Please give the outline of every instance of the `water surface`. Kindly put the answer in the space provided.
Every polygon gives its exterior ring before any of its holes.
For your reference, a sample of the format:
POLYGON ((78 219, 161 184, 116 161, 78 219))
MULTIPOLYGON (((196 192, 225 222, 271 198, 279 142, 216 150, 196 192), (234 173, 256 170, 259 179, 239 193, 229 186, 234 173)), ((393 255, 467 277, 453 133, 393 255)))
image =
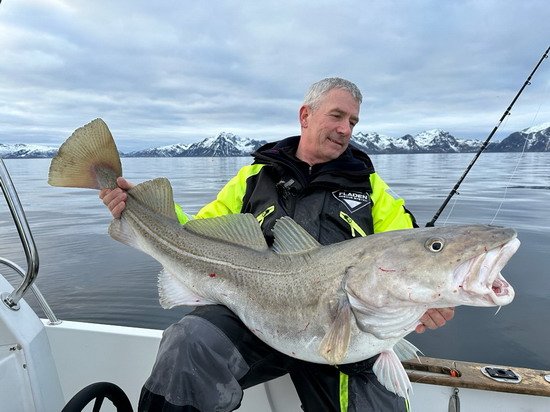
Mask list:
MULTIPOLYGON (((419 335, 414 333, 408 337, 429 356, 538 368, 550 369, 550 254, 550 153, 484 153, 435 225, 486 223, 515 227, 523 244, 502 273, 516 288, 516 299, 495 316, 496 309, 462 307, 457 310, 455 319, 442 328, 419 335)), ((49 159, 19 159, 5 161, 27 214, 39 252, 40 270, 37 284, 59 318, 64 319, 163 329, 187 312, 186 308, 163 310, 158 303, 156 278, 161 266, 147 255, 112 240, 106 233, 110 217, 94 190, 53 188, 46 184, 49 159)), ((396 193, 407 199, 407 206, 415 215, 421 227, 430 220, 472 158, 472 154, 373 155, 374 166, 396 193)), ((217 192, 250 158, 127 158, 122 160, 126 178, 136 182, 164 175, 171 180, 176 199, 188 213, 194 213, 203 205, 214 198, 217 192)), ((0 255, 26 267, 25 259, 5 203, 0 201, 0 255)), ((0 267, 0 271, 14 283, 20 280, 8 269, 0 267)), ((27 299, 36 308, 32 298, 27 299)))

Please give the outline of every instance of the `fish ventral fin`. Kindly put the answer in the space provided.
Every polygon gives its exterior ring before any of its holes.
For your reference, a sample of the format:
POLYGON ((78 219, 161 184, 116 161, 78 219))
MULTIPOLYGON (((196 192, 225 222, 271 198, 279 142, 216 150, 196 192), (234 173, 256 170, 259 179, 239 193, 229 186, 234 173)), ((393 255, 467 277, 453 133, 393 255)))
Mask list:
POLYGON ((373 371, 380 383, 386 387, 390 391, 408 400, 410 395, 412 392, 412 386, 407 374, 401 362, 395 352, 391 349, 381 353, 377 359, 373 366, 373 371))
POLYGON ((98 118, 74 131, 72 135, 61 145, 56 156, 51 161, 48 178, 48 183, 53 186, 86 188, 99 189, 116 187, 116 178, 122 175, 122 168, 119 154, 111 133, 103 120, 98 118))
POLYGON ((192 220, 186 223, 183 228, 193 233, 213 239, 249 248, 258 251, 264 251, 268 250, 268 246, 265 240, 263 233, 259 224, 255 217, 251 214, 233 214, 213 218, 192 220))
POLYGON ((334 365, 342 363, 347 353, 351 336, 351 308, 346 296, 342 294, 338 301, 335 316, 328 331, 322 340, 319 349, 320 354, 329 362, 327 363, 334 365))
POLYGON ((158 279, 159 301, 162 307, 166 309, 170 309, 176 306, 201 306, 219 303, 207 299, 200 296, 191 290, 175 276, 165 269, 160 272, 158 279))
POLYGON ((139 239, 134 230, 128 223, 126 219, 120 218, 122 219, 113 219, 110 224, 108 230, 109 235, 115 240, 127 245, 135 248, 139 250, 143 250, 139 243, 139 239))
POLYGON ((302 227, 291 218, 286 216, 277 220, 273 228, 274 238, 274 242, 272 247, 273 251, 279 254, 295 254, 307 252, 318 248, 322 245, 315 239, 302 227))
POLYGON ((128 195, 151 210, 163 216, 171 219, 177 221, 173 196, 173 190, 168 178, 158 178, 140 183, 128 191, 128 195))
POLYGON ((423 355, 422 351, 413 344, 407 340, 403 338, 396 343, 393 348, 394 351, 400 361, 407 361, 412 359, 416 359, 420 362, 419 354, 423 355))

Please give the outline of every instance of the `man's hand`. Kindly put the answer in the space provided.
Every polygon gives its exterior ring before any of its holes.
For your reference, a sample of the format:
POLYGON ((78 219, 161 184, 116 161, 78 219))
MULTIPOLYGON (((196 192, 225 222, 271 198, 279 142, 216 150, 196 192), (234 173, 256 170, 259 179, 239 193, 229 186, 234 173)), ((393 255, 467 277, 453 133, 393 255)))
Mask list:
POLYGON ((437 309, 430 309, 421 317, 420 321, 421 323, 415 329, 417 333, 423 333, 427 329, 437 329, 437 328, 445 325, 447 321, 451 320, 454 316, 454 308, 441 308, 437 309))
POLYGON ((120 218, 121 214, 124 209, 126 205, 127 193, 125 192, 135 186, 133 184, 122 177, 117 177, 117 184, 119 187, 115 189, 104 189, 99 192, 99 197, 108 208, 114 218, 120 218))

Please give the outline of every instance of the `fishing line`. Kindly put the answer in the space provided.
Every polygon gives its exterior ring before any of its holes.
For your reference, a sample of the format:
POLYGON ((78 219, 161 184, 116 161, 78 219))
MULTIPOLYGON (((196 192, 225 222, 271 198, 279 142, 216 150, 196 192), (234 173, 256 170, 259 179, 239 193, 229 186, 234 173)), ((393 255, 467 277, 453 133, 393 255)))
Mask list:
POLYGON ((493 129, 486 139, 482 144, 480 148, 466 169, 433 217, 431 221, 426 224, 426 227, 433 227, 435 222, 438 218, 449 202, 454 195, 454 194, 458 193, 458 189, 460 185, 481 154, 485 149, 489 142, 504 120, 510 113, 513 106, 527 85, 531 85, 530 80, 541 64, 543 60, 547 58, 550 51, 550 46, 548 48, 538 62, 535 67, 522 86, 508 107, 504 112, 496 126, 493 129))
POLYGON ((455 207, 458 202, 459 197, 455 197, 454 201, 453 202, 450 210, 443 224, 443 226, 446 226, 452 214, 455 207))
MULTIPOLYGON (((523 147, 521 152, 519 156, 515 167, 512 173, 504 190, 503 196, 500 203, 498 208, 493 218, 489 224, 493 224, 497 217, 506 199, 508 190, 510 186, 513 179, 514 179, 520 164, 525 154, 526 149, 528 141, 528 136, 529 135, 525 134, 523 147)), ((531 122, 531 128, 535 123, 537 119, 541 109, 543 100, 541 98, 541 102, 538 107, 535 113, 531 122)), ((543 93, 543 95, 548 94, 548 84, 547 84, 543 93)))
MULTIPOLYGON (((493 224, 501 209, 507 196, 507 192, 512 180, 513 179, 521 161, 525 150, 527 140, 527 136, 525 136, 524 143, 522 150, 515 167, 506 185, 505 186, 501 201, 492 219, 489 224, 493 224)), ((504 122, 505 127, 508 121, 508 116, 504 122)), ((500 307, 495 314, 499 313, 500 307)))
POLYGON ((503 195, 501 201, 497 210, 490 223, 488 224, 493 224, 497 217, 506 199, 508 190, 510 186, 512 181, 515 177, 517 171, 525 153, 526 148, 528 140, 526 134, 523 147, 521 152, 519 156, 514 169, 510 177, 506 186, 505 187, 503 195))

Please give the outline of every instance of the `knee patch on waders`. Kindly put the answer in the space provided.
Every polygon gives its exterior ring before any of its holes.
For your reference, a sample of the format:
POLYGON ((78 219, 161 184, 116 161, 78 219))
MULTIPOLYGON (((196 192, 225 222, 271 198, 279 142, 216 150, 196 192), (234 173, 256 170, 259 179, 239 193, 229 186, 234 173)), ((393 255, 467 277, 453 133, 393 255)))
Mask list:
POLYGON ((191 315, 187 315, 179 322, 172 325, 164 332, 155 364, 150 377, 145 384, 145 388, 153 393, 164 397, 169 403, 179 406, 189 405, 201 410, 224 411, 230 411, 236 408, 240 404, 243 394, 241 387, 237 381, 246 374, 249 368, 237 349, 221 330, 203 318, 191 315))

